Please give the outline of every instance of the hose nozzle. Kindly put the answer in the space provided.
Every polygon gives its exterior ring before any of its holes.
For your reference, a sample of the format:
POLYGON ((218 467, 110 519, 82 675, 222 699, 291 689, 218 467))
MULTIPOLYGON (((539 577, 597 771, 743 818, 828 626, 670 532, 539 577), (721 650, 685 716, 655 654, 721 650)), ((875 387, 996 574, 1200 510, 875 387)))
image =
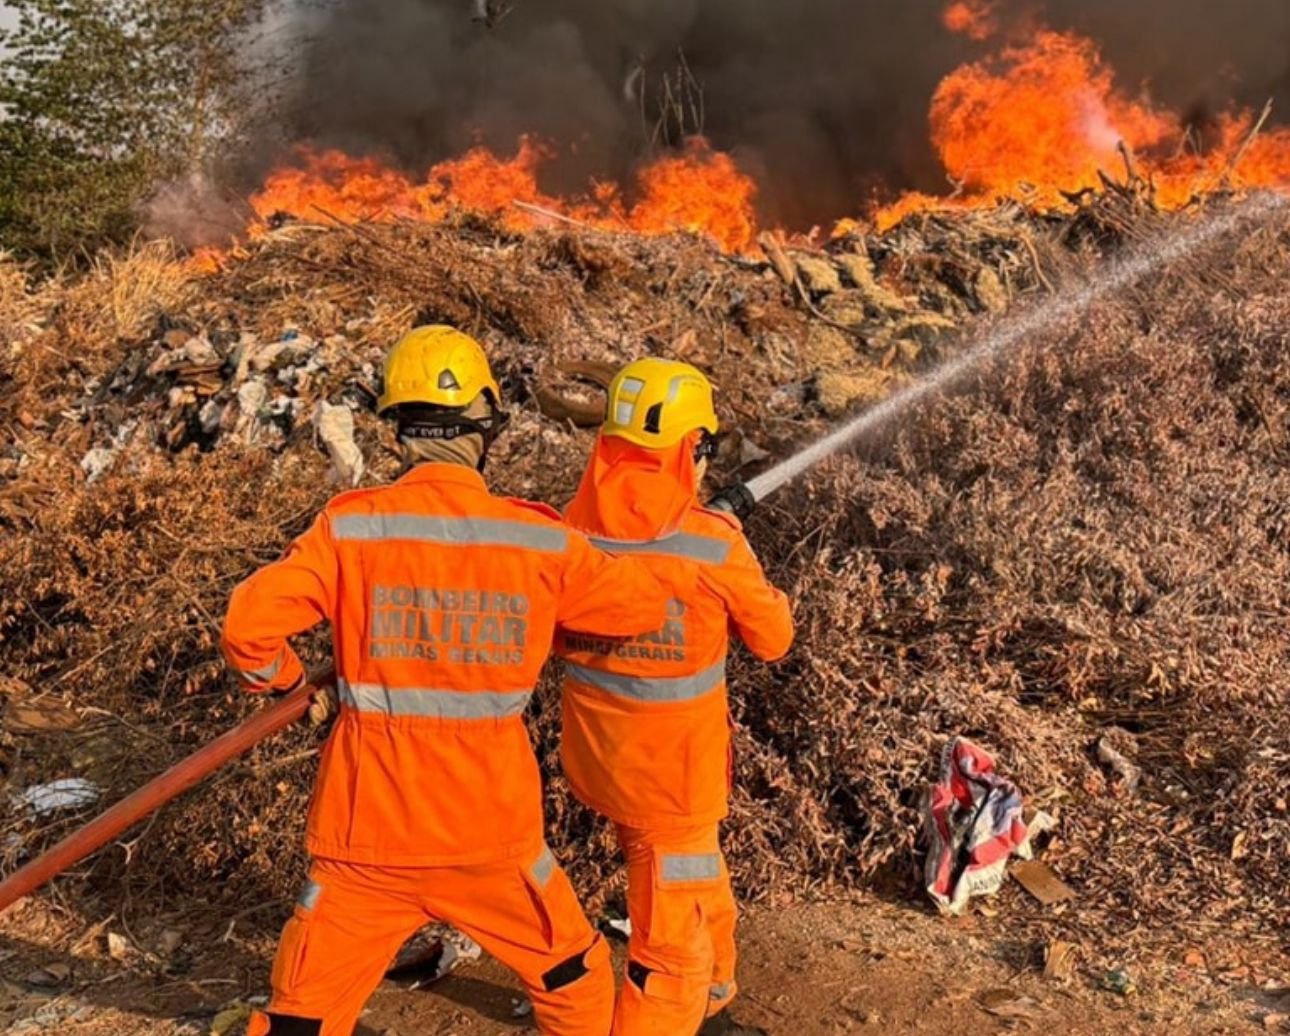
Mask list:
POLYGON ((754 509, 757 501, 754 495, 747 485, 741 482, 735 482, 721 489, 708 501, 707 506, 712 509, 732 514, 741 521, 746 521, 754 509))

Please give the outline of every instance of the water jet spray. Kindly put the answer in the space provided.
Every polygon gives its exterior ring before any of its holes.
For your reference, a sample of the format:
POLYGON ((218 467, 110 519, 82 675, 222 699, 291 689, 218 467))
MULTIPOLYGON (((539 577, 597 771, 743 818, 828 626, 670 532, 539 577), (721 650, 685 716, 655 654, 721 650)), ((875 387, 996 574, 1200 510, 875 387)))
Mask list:
POLYGON ((1198 223, 1143 246, 1132 256, 1114 260, 1078 288, 1060 293, 991 329, 984 338, 918 381, 898 391, 749 481, 722 488, 708 504, 744 519, 756 503, 833 454, 884 429, 911 408, 939 392, 952 388, 984 363, 1012 349, 1024 340, 1047 332, 1060 323, 1129 288, 1144 277, 1172 263, 1189 256, 1241 226, 1260 220, 1290 201, 1284 194, 1263 194, 1226 211, 1205 217, 1198 223))

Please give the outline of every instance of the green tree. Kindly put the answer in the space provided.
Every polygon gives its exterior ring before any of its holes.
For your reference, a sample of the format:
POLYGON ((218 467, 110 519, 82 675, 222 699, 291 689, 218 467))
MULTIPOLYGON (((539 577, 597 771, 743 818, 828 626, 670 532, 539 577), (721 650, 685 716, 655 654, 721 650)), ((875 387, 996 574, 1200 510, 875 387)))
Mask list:
POLYGON ((158 182, 199 167, 237 136, 250 105, 254 86, 238 60, 248 50, 267 0, 9 0, 17 25, 0 36, 0 247, 53 260, 124 237, 133 229, 139 200, 158 182))

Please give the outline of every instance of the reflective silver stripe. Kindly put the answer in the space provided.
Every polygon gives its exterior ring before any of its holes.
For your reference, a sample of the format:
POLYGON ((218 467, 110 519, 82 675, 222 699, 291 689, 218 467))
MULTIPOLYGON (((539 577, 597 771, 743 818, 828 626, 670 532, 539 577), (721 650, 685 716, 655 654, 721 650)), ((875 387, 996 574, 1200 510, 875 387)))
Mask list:
POLYGON ((663 882, 717 879, 721 873, 720 864, 721 858, 719 853, 691 855, 664 855, 662 862, 662 878, 663 882))
POLYGON ((610 693, 640 701, 660 702, 690 700, 715 690, 725 677, 725 658, 696 675, 677 677, 644 677, 605 672, 566 662, 566 672, 571 679, 610 693))
POLYGON ((243 681, 253 684, 260 684, 267 683, 281 672, 283 655, 280 651, 278 658, 269 665, 259 670, 250 671, 244 670, 237 670, 238 674, 243 681))
POLYGON ((678 533, 650 541, 636 541, 618 540, 600 537, 589 537, 591 543, 599 549, 615 554, 656 555, 679 557, 701 562, 719 564, 724 562, 729 552, 730 543, 722 539, 687 533, 678 533))
POLYGON ((339 541, 366 541, 405 540, 463 545, 509 546, 548 552, 561 552, 566 549, 567 535, 564 529, 540 524, 491 518, 438 516, 409 514, 387 514, 383 515, 348 515, 334 518, 331 525, 333 537, 339 541))
POLYGON ((387 688, 378 684, 353 684, 340 679, 338 687, 342 703, 361 712, 445 719, 477 719, 502 718, 521 714, 527 705, 531 692, 468 691, 415 688, 387 688))
POLYGON ((725 999, 730 996, 733 991, 733 983, 727 982, 725 983, 715 984, 711 985, 709 995, 711 1001, 719 1001, 725 999))
POLYGON ((531 867, 531 873, 540 886, 544 886, 549 882, 555 871, 557 864, 555 859, 548 847, 544 846, 542 853, 531 867))
POLYGON ((323 890, 321 885, 309 879, 298 898, 297 903, 301 908, 308 910, 313 910, 317 904, 323 890))

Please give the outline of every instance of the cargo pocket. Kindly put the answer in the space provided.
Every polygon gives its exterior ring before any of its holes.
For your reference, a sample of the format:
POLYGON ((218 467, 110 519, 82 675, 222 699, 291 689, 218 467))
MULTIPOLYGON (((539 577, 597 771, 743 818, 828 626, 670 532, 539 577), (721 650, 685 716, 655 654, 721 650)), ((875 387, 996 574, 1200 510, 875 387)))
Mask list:
POLYGON ((722 858, 719 850, 695 853, 654 848, 653 881, 650 892, 648 941, 652 946, 682 957, 688 956, 704 925, 704 904, 723 878, 722 858))
POLYGON ((676 1005, 684 1005, 693 1000, 694 984, 681 977, 652 970, 634 960, 629 960, 627 966, 628 981, 646 998, 676 1005))
POLYGON ((294 993, 307 950, 309 930, 318 906, 324 896, 324 887, 311 879, 306 884, 297 901, 293 914, 284 927, 271 971, 270 981, 274 994, 288 996, 294 993))

